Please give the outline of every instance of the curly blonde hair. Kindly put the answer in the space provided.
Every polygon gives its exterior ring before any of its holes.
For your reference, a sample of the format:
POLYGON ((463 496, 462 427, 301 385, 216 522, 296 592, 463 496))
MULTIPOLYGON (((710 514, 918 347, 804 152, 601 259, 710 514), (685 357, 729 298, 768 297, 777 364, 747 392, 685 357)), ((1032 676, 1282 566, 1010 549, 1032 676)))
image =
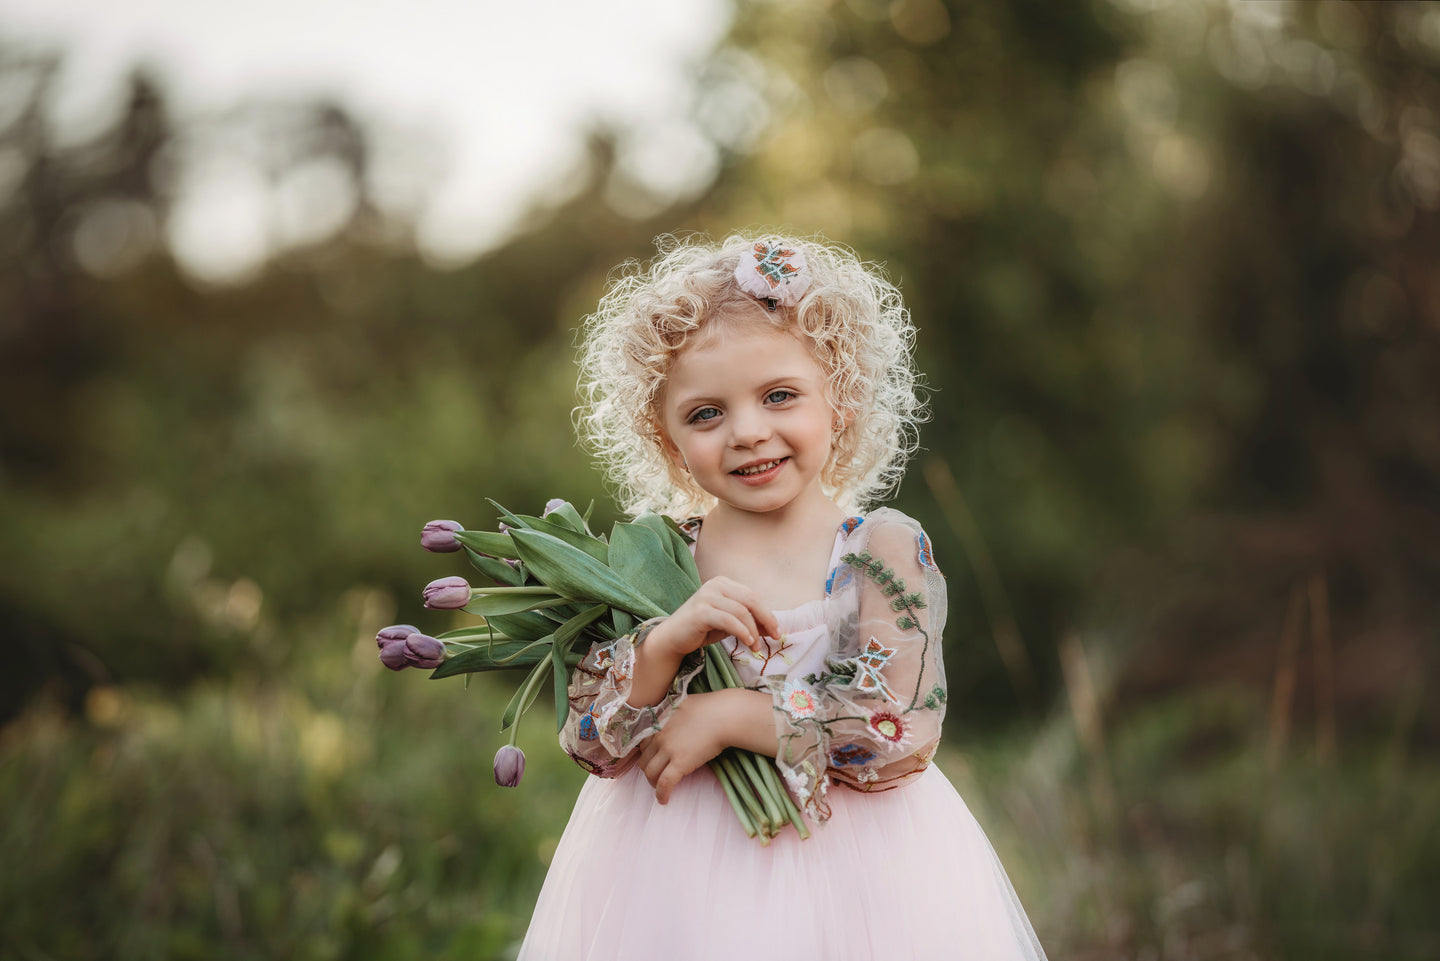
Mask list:
POLYGON ((773 239, 773 233, 747 235, 732 235, 719 244, 667 235, 657 238, 658 256, 648 264, 627 261, 584 326, 579 385, 582 402, 575 412, 577 432, 600 459, 626 513, 652 510, 681 518, 706 513, 716 502, 666 455, 660 409, 662 388, 673 358, 715 318, 746 312, 802 339, 827 376, 827 402, 848 424, 837 437, 821 475, 822 488, 846 510, 864 510, 885 497, 901 480, 905 462, 918 445, 917 424, 926 416, 913 363, 914 329, 898 291, 875 266, 862 263, 851 250, 816 239, 777 238, 803 251, 813 283, 798 304, 766 312, 757 299, 740 289, 733 275, 741 257, 751 252, 758 238, 773 239))

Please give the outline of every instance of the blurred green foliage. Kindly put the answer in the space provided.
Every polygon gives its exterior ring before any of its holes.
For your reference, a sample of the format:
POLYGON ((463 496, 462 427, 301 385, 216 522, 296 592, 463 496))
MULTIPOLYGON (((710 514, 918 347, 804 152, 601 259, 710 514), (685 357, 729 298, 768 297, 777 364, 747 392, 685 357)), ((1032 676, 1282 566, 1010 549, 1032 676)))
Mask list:
POLYGON ((518 938, 580 776, 528 728, 531 768, 519 793, 492 788, 496 689, 382 675, 368 637, 386 622, 438 618, 419 609, 418 586, 455 567, 416 548, 420 524, 439 515, 488 526, 487 495, 520 510, 557 494, 610 511, 601 482, 571 438, 573 332, 617 262, 649 256, 656 233, 782 225, 846 242, 897 279, 918 322, 934 417, 897 504, 927 522, 950 580, 951 769, 1001 850, 1053 958, 1434 957, 1440 940, 1428 907, 1440 885, 1434 697, 1440 520, 1440 11, 1428 3, 1210 3, 1092 0, 1076 3, 740 2, 729 37, 697 68, 692 123, 720 159, 717 178, 696 196, 664 196, 630 162, 646 130, 596 132, 587 176, 498 248, 460 267, 427 262, 408 223, 371 202, 369 133, 334 104, 274 104, 188 126, 168 119, 165 90, 138 74, 113 125, 82 144, 57 139, 47 113, 62 58, 0 45, 0 543, 0 610, 12 637, 0 683, 1 957, 503 957, 518 938), (174 167, 220 131, 261 144, 268 177, 321 162, 346 172, 358 200, 330 237, 279 251, 258 275, 220 287, 187 276, 161 241, 178 198, 174 167))

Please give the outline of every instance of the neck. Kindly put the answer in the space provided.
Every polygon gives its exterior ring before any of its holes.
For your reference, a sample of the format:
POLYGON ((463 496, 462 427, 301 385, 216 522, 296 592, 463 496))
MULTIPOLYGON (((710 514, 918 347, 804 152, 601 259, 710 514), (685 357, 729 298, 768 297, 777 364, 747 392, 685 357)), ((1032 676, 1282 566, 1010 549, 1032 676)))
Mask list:
POLYGON ((837 527, 846 514, 816 487, 812 495, 798 499, 775 511, 755 512, 740 510, 721 502, 705 516, 705 524, 708 531, 723 532, 724 536, 738 540, 788 538, 799 539, 820 529, 837 527))

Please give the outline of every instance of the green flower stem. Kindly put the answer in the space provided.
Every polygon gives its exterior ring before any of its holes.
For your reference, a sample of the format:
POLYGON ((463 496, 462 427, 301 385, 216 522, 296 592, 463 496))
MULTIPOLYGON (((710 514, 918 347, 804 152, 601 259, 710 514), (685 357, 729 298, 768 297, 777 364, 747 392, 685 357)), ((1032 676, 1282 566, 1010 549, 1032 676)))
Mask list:
POLYGON ((754 822, 739 797, 727 771, 719 764, 711 764, 711 768, 719 781, 748 837, 753 838, 757 837, 757 829, 754 822))
POLYGON ((806 840, 810 837, 810 833, 801 812, 790 798, 787 791, 786 798, 786 804, 790 822, 794 827, 802 840, 806 840))
MULTIPOLYGON (((756 764, 773 793, 780 802, 786 818, 796 829, 802 839, 808 839, 810 835, 802 814, 782 782, 772 759, 756 757, 756 764)), ((717 659, 720 672, 730 686, 742 686, 730 657, 726 656, 717 659)))
POLYGON ((760 767, 781 803, 783 812, 802 839, 808 839, 811 834, 798 807, 793 800, 789 792, 784 786, 774 765, 762 763, 760 767))
POLYGON ((747 751, 739 755, 740 761, 750 779, 755 786, 758 795, 765 808, 767 821, 771 823, 776 831, 788 820, 781 812, 780 804, 774 796, 761 771, 762 765, 758 759, 747 751))
MULTIPOLYGON (((787 821, 794 826, 803 840, 811 836, 802 814, 782 782, 772 760, 738 751, 737 756, 751 764, 744 766, 744 773, 755 786, 757 797, 767 800, 766 807, 776 831, 787 821)), ((732 660, 718 645, 710 645, 706 651, 706 680, 712 690, 742 686, 732 660)))
POLYGON ((726 687, 716 663, 717 650, 714 645, 710 645, 705 652, 704 664, 705 680, 710 691, 719 691, 726 687))
POLYGON ((562 596, 559 591, 542 585, 525 585, 521 586, 472 588, 471 595, 489 595, 493 594, 512 595, 530 595, 552 597, 562 596))
POLYGON ((727 750, 717 758, 718 763, 725 769, 735 783, 736 790, 757 825, 763 833, 766 826, 766 814, 749 789, 750 785, 742 783, 742 776, 731 751, 727 750))
POLYGON ((740 679, 730 656, 721 649, 717 649, 717 666, 726 687, 744 687, 740 679))

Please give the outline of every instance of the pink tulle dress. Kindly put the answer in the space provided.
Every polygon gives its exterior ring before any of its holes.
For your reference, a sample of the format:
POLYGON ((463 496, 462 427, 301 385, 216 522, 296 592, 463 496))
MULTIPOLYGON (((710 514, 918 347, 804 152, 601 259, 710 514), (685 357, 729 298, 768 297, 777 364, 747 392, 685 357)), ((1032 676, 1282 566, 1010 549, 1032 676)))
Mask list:
POLYGON ((685 778, 662 806, 634 761, 641 743, 682 703, 700 659, 688 661, 662 704, 636 709, 626 702, 635 649, 632 637, 594 646, 571 678, 571 711, 560 742, 594 776, 586 780, 553 860, 519 955, 520 961, 645 961, 650 959, 884 961, 951 959, 1006 961, 1044 959, 1044 954, 990 843, 949 781, 932 763, 946 701, 939 641, 945 618, 945 588, 920 525, 895 510, 847 518, 837 535, 824 596, 793 610, 777 612, 783 635, 759 655, 728 639, 725 643, 746 686, 771 692, 775 703, 778 766, 793 797, 812 823, 808 841, 787 828, 766 847, 746 836, 716 778, 705 767, 685 778))

